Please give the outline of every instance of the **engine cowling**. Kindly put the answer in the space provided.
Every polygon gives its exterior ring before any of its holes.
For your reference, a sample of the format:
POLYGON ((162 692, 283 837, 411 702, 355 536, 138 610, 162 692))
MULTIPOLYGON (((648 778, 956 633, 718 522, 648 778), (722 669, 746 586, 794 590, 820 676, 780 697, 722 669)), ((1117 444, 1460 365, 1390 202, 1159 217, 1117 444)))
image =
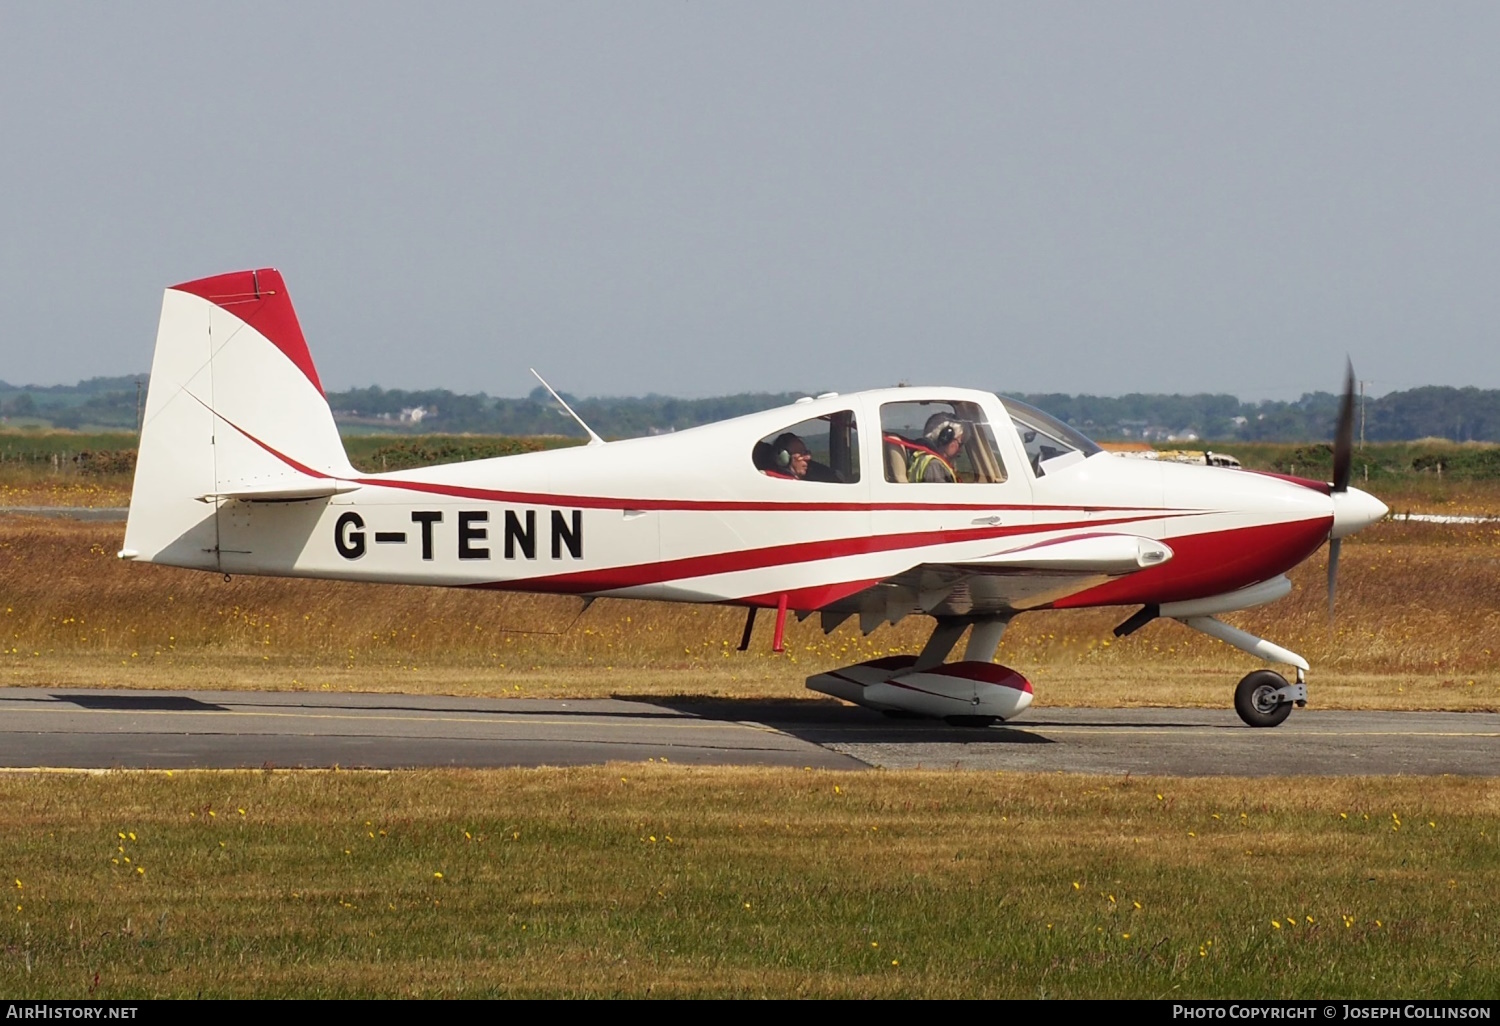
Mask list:
POLYGON ((807 678, 807 688, 874 709, 897 711, 936 718, 961 717, 991 717, 1003 720, 1014 718, 1030 706, 1034 696, 1030 681, 1014 670, 994 663, 971 661, 949 663, 921 671, 913 669, 916 661, 914 656, 892 656, 830 671, 807 678))

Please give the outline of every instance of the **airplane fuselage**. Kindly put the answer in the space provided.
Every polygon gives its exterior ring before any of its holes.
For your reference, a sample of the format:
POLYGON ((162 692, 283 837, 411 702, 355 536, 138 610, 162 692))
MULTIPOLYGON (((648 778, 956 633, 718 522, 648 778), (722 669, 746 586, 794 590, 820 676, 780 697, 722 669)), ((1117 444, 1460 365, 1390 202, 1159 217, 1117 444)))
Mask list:
MULTIPOLYGON (((1001 551, 1086 532, 1123 532, 1167 542, 1175 555, 1167 563, 1027 608, 1176 601, 1231 592, 1281 574, 1307 557, 1329 536, 1334 504, 1318 487, 1236 470, 1134 460, 1099 452, 1037 475, 997 396, 954 389, 898 389, 827 398, 674 434, 347 479, 348 492, 300 501, 221 500, 213 510, 218 549, 188 563, 216 571, 688 601, 773 605, 786 593, 792 608, 820 608, 922 563, 959 564, 1001 551), (751 465, 751 447, 782 424, 852 409, 860 423, 876 422, 881 401, 957 398, 985 407, 1008 478, 1000 483, 893 482, 868 471, 853 483, 770 478, 751 465)), ((880 432, 862 430, 861 467, 881 467, 880 432)))

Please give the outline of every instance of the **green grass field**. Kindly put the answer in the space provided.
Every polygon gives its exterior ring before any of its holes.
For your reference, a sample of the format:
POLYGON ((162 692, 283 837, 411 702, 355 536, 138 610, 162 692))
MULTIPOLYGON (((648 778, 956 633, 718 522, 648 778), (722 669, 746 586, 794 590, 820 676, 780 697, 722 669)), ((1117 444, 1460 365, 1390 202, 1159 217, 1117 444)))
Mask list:
POLYGON ((1172 780, 913 772, 861 774, 670 767, 656 764, 570 770, 374 773, 142 773, 0 777, 0 860, 9 897, 0 922, 0 991, 11 997, 798 996, 977 997, 1493 997, 1500 985, 1500 786, 1492 780, 1172 780))

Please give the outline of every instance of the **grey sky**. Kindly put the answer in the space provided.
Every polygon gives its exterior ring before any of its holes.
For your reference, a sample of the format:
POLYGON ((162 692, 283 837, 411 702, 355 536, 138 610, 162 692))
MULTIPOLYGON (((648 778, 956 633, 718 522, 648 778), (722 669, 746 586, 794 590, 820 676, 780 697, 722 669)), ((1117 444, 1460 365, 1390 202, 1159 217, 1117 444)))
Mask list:
POLYGON ((46 4, 0 3, 0 380, 53 383, 147 368, 163 286, 240 267, 278 266, 285 274, 325 384, 527 392, 533 363, 559 388, 580 394, 709 393, 942 382, 1025 392, 1224 391, 1255 399, 1337 387, 1346 351, 1377 392, 1423 384, 1500 386, 1500 4, 739 4, 46 4))

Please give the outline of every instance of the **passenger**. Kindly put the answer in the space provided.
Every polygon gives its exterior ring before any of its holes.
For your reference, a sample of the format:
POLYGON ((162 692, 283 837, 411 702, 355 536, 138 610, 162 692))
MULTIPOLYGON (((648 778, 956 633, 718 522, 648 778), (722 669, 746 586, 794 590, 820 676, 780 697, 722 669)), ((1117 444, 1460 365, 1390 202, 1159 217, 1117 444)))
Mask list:
POLYGON ((965 434, 964 423, 949 413, 938 413, 931 416, 926 423, 923 436, 926 445, 913 450, 907 469, 908 482, 956 483, 959 477, 952 463, 962 447, 965 434))
POLYGON ((807 478, 811 461, 811 452, 803 440, 793 432, 785 432, 771 442, 772 456, 772 466, 761 470, 768 476, 801 480, 807 478))

